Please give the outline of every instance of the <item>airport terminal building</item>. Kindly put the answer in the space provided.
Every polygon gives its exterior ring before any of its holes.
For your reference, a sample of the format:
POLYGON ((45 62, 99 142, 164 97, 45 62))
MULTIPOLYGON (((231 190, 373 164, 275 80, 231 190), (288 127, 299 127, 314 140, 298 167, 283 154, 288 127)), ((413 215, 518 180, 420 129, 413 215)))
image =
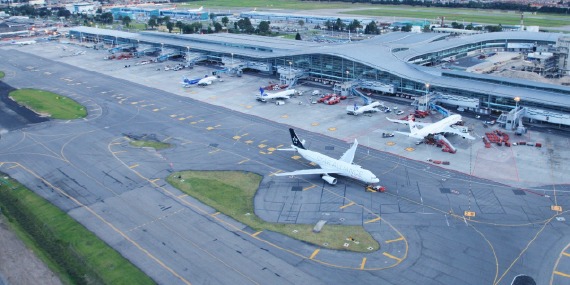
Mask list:
POLYGON ((464 71, 431 67, 439 63, 472 54, 506 51, 521 51, 539 46, 554 46, 562 35, 550 33, 512 32, 487 33, 452 38, 446 33, 429 33, 417 34, 396 32, 348 43, 296 41, 271 37, 234 34, 175 34, 152 32, 131 33, 86 27, 75 27, 70 32, 71 37, 83 41, 109 44, 115 47, 137 47, 140 52, 144 47, 158 51, 157 60, 163 60, 173 55, 184 55, 189 65, 204 60, 218 62, 227 67, 220 72, 239 72, 254 70, 278 76, 282 82, 294 83, 298 80, 308 80, 322 84, 328 84, 337 91, 360 90, 355 93, 393 95, 413 99, 425 98, 424 105, 442 105, 449 109, 458 108, 486 114, 493 111, 518 111, 508 120, 520 119, 517 116, 524 116, 525 120, 550 124, 555 127, 570 127, 570 87, 519 79, 507 78, 484 74, 477 74, 464 71), (524 106, 524 112, 515 110, 515 106, 524 106))

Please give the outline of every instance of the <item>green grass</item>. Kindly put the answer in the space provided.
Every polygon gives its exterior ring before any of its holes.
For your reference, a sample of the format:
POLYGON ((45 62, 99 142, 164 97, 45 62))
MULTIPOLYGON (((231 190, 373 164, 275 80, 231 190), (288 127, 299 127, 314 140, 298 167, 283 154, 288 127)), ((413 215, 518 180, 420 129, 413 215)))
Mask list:
POLYGON ((87 113, 86 108, 70 98, 46 91, 34 89, 20 89, 15 91, 10 92, 9 96, 18 103, 27 107, 37 113, 49 116, 55 119, 77 119, 86 117, 87 113))
POLYGON ((160 142, 155 141, 137 140, 131 140, 130 143, 132 146, 139 147, 151 147, 156 149, 157 150, 165 149, 171 147, 171 144, 160 142))
POLYGON ((4 78, 5 74, 3 71, 0 71, 0 79, 4 78))
POLYGON ((296 37, 296 34, 285 34, 278 36, 285 39, 293 39, 293 41, 296 37))
MULTIPOLYGON (((411 18, 422 20, 426 19, 433 23, 438 22, 437 17, 445 16, 445 23, 450 23, 454 21, 467 24, 472 23, 500 24, 505 25, 515 25, 520 24, 520 14, 517 14, 513 11, 505 11, 482 9, 452 8, 432 8, 416 6, 399 6, 379 5, 374 8, 341 12, 341 14, 346 14, 363 16, 411 18)), ((570 16, 566 16, 558 14, 542 14, 532 15, 529 13, 525 13, 524 18, 524 25, 529 26, 554 27, 570 25, 570 16)), ((403 20, 396 18, 396 21, 403 20)))
MULTIPOLYGON (((355 5, 350 3, 334 2, 327 2, 323 1, 322 3, 314 1, 310 2, 306 1, 290 0, 275 0, 271 1, 265 0, 243 0, 239 1, 233 0, 205 0, 201 1, 195 1, 177 4, 177 7, 183 8, 196 9, 203 5, 205 10, 215 7, 219 7, 254 8, 288 9, 299 10, 328 9, 353 8, 358 5, 355 5)), ((362 4, 359 7, 370 7, 370 5, 362 4)))
POLYGON ((16 181, 9 178, 1 177, 0 182, 0 206, 2 214, 6 216, 11 227, 25 243, 52 271, 56 272, 64 284, 155 284, 150 278, 104 242, 64 212, 16 181))
POLYGON ((245 224, 257 231, 272 231, 322 247, 359 252, 369 252, 379 249, 379 243, 361 226, 325 225, 320 233, 312 233, 314 225, 298 224, 268 223, 264 221, 254 214, 253 198, 261 181, 262 177, 254 173, 231 171, 184 171, 173 173, 167 177, 167 181, 176 188, 240 222, 245 224), (349 242, 350 246, 346 249, 343 245, 350 236, 359 243, 349 242), (323 246, 326 242, 329 246, 323 246), (372 246, 373 250, 367 248, 372 246))

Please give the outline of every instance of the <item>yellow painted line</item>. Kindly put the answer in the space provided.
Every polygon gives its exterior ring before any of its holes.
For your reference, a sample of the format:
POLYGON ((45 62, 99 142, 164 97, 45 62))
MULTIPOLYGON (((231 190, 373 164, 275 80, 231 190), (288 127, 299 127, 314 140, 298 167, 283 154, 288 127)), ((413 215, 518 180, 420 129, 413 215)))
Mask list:
POLYGON ((259 231, 257 232, 256 232, 250 236, 255 237, 261 233, 263 231, 259 231))
POLYGON ((209 130, 213 130, 215 128, 210 126, 205 129, 209 130))
POLYGON ((248 140, 244 142, 247 144, 251 144, 254 142, 252 140, 248 140))
POLYGON ((562 252, 562 255, 569 257, 570 257, 570 254, 565 252, 562 252))
POLYGON ((187 118, 181 117, 177 119, 180 121, 182 121, 186 119, 187 118))
POLYGON ((272 152, 276 150, 275 148, 271 147, 267 149, 269 152, 272 152))
POLYGON ((151 183, 154 183, 160 180, 160 178, 155 178, 157 179, 149 180, 151 183))
POLYGON ((360 269, 363 270, 366 263, 367 258, 365 257, 364 257, 361 264, 360 269))
POLYGON ((331 127, 327 129, 330 131, 335 131, 338 129, 334 127, 331 127))
POLYGON ((404 237, 402 236, 398 237, 400 238, 385 241, 385 243, 390 243, 398 241, 404 240, 404 237))
POLYGON ((245 159, 237 163, 240 164, 244 163, 248 161, 249 161, 249 159, 245 159))
POLYGON ((282 170, 279 170, 275 172, 269 174, 269 176, 274 176, 275 174, 283 172, 282 170))
POLYGON ((232 137, 234 138, 232 139, 237 140, 238 140, 242 137, 237 135, 232 137))
POLYGON ((404 149, 407 150, 405 151, 411 152, 415 150, 414 148, 410 147, 404 149))
POLYGON ((309 259, 314 259, 315 256, 319 253, 320 249, 316 249, 310 256, 309 259))
POLYGON ((475 217, 476 215, 476 213, 472 211, 464 211, 464 216, 469 217, 475 217))
POLYGON ((221 125, 217 124, 219 125, 213 126, 216 128, 223 126, 221 125))
POLYGON ((209 154, 213 154, 220 151, 220 149, 215 149, 217 150, 210 151, 209 154))
POLYGON ((5 163, 3 162, 1 162, 0 165, 0 167, 5 163))
POLYGON ((117 145, 122 143, 119 142, 114 142, 116 143, 112 143, 109 145, 117 145))
POLYGON ((246 133, 244 134, 240 135, 243 137, 248 135, 250 133, 246 133))
POLYGON ((551 208, 552 212, 553 211, 561 212, 562 211, 562 207, 557 205, 552 205, 551 208))
POLYGON ((162 142, 166 142, 172 138, 170 135, 169 137, 165 138, 162 142))
POLYGON ((563 273, 558 271, 554 271, 554 274, 569 278, 570 278, 570 274, 563 273))
POLYGON ((365 222, 364 223, 366 224, 375 222, 380 220, 382 218, 378 217, 373 219, 372 219, 365 222))
POLYGON ((196 121, 189 123, 191 124, 197 124, 199 122, 194 122, 196 121))
POLYGON ((342 209, 346 208, 355 204, 355 202, 351 201, 353 202, 351 202, 348 204, 341 206, 340 209, 342 209))
POLYGON ((313 166, 314 166, 318 165, 314 162, 310 162, 309 164, 313 166))
POLYGON ((161 109, 156 108, 151 111, 156 112, 160 110, 161 109))
POLYGON ((183 198, 189 196, 187 194, 184 194, 177 196, 177 198, 183 198))
POLYGON ((19 166, 18 164, 15 165, 8 168, 9 169, 15 168, 19 166))
POLYGON ((320 124, 318 122, 315 122, 311 123, 311 126, 317 126, 320 124))
POLYGON ((178 116, 175 114, 170 115, 171 118, 174 118, 178 116))
POLYGON ((284 114, 286 115, 282 115, 281 118, 288 118, 288 115, 284 114))
POLYGON ((220 212, 216 212, 216 213, 211 214, 211 216, 216 216, 220 214, 220 212))
POLYGON ((279 145, 274 148, 278 149, 282 147, 284 145, 282 144, 279 145))
POLYGON ((296 155, 291 157, 293 158, 291 159, 297 160, 301 158, 302 157, 296 155))
POLYGON ((386 252, 383 252, 383 255, 389 258, 394 259, 400 262, 402 259, 396 257, 386 252))
POLYGON ((115 152, 111 152, 114 154, 127 152, 125 151, 117 151, 115 152))
POLYGON ((263 144, 259 144, 258 147, 260 148, 264 148, 268 145, 263 144))
POLYGON ((313 188, 317 186, 313 184, 313 185, 303 188, 302 190, 305 191, 313 188))
POLYGON ((131 169, 135 168, 139 166, 139 164, 135 164, 128 167, 131 169))
POLYGON ((391 146, 395 145, 397 143, 393 142, 390 141, 386 143, 386 145, 391 146))

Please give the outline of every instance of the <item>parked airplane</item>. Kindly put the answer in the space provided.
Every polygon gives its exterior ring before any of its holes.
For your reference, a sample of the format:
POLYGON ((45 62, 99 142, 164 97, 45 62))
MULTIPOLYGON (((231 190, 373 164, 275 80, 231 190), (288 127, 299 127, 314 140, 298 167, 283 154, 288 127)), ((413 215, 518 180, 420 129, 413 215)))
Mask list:
POLYGON ((29 45, 34 44, 37 42, 34 40, 30 40, 28 41, 22 41, 16 42, 18 41, 12 41, 11 44, 23 46, 21 45, 29 45))
POLYGON ((357 107, 356 102, 353 107, 347 107, 347 113, 351 115, 356 115, 366 113, 379 112, 377 111, 381 111, 375 107, 377 107, 383 105, 379 102, 373 102, 369 104, 364 106, 358 106, 357 107))
POLYGON ((267 102, 267 100, 274 99, 288 99, 297 92, 295 89, 288 89, 283 91, 272 93, 265 93, 264 89, 261 86, 259 89, 260 93, 257 97, 257 100, 261 102, 267 102))
POLYGON ((187 77, 183 77, 183 81, 180 83, 184 86, 182 87, 190 87, 190 86, 198 84, 198 82, 203 78, 189 79, 187 77))
POLYGON ((203 6, 202 6, 197 9, 192 9, 186 11, 190 12, 201 12, 203 10, 203 6))
POLYGON ((452 125, 457 123, 457 122, 461 121, 461 115, 455 114, 434 123, 423 123, 411 121, 400 120, 396 120, 388 118, 387 119, 392 122, 404 124, 409 125, 410 129, 410 133, 400 132, 396 132, 399 133, 404 134, 414 138, 420 139, 424 139, 426 136, 431 135, 447 133, 455 134, 468 139, 476 139, 467 132, 464 132, 452 127, 452 125), (418 126, 422 127, 421 130, 418 126))
POLYGON ((337 184, 337 178, 329 175, 330 174, 337 174, 353 178, 371 184, 380 182, 379 180, 371 171, 364 169, 360 166, 353 163, 356 150, 358 143, 356 138, 353 145, 342 155, 340 159, 335 159, 317 152, 308 150, 303 145, 304 141, 300 141, 292 128, 289 129, 293 145, 291 145, 292 149, 279 149, 282 150, 289 150, 296 151, 304 158, 320 166, 322 168, 300 170, 289 172, 274 174, 277 176, 301 175, 316 174, 320 174, 323 180, 332 185, 337 184))

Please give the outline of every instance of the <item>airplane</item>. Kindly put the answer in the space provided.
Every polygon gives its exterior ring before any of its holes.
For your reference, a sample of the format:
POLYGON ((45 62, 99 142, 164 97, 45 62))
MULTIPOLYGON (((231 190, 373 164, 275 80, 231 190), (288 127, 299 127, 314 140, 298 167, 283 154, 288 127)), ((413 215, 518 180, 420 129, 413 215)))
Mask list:
POLYGON ((272 93, 265 93, 264 89, 261 86, 259 89, 260 93, 257 97, 257 100, 261 102, 267 102, 267 100, 272 99, 288 99, 297 92, 295 89, 288 89, 283 91, 272 93))
POLYGON ((192 9, 186 11, 188 12, 201 12, 203 10, 203 6, 202 6, 197 9, 192 9))
POLYGON ((15 42, 17 41, 12 41, 11 44, 23 46, 21 45, 28 45, 35 44, 36 42, 35 40, 31 40, 29 41, 23 41, 15 42))
POLYGON ((303 175, 316 174, 320 174, 322 179, 331 185, 335 185, 338 179, 328 174, 337 174, 348 177, 371 184, 378 183, 379 180, 371 171, 364 169, 360 166, 353 163, 354 158, 358 144, 356 138, 353 145, 342 155, 340 159, 335 159, 320 153, 306 149, 303 145, 304 141, 300 141, 293 128, 289 129, 293 145, 291 145, 292 149, 278 149, 281 150, 285 150, 296 151, 304 158, 320 166, 322 168, 300 170, 274 174, 277 176, 303 175))
POLYGON ((203 78, 189 79, 187 77, 183 77, 183 81, 180 83, 184 86, 182 87, 190 87, 190 86, 198 84, 198 82, 203 78))
POLYGON ((347 113, 351 115, 355 115, 366 113, 376 112, 381 111, 375 107, 377 107, 383 105, 379 102, 373 102, 369 104, 364 106, 357 106, 355 102, 354 107, 347 107, 347 113))
POLYGON ((411 120, 407 121, 403 120, 397 120, 391 119, 387 117, 388 120, 392 122, 404 124, 409 125, 410 129, 410 133, 400 132, 396 132, 399 133, 404 134, 410 137, 424 140, 425 136, 444 133, 452 133, 460 136, 466 139, 476 139, 467 132, 463 132, 458 129, 452 127, 452 125, 460 121, 461 121, 461 115, 455 114, 434 123, 425 123, 415 122, 411 120), (422 127, 421 130, 418 126, 422 127))

